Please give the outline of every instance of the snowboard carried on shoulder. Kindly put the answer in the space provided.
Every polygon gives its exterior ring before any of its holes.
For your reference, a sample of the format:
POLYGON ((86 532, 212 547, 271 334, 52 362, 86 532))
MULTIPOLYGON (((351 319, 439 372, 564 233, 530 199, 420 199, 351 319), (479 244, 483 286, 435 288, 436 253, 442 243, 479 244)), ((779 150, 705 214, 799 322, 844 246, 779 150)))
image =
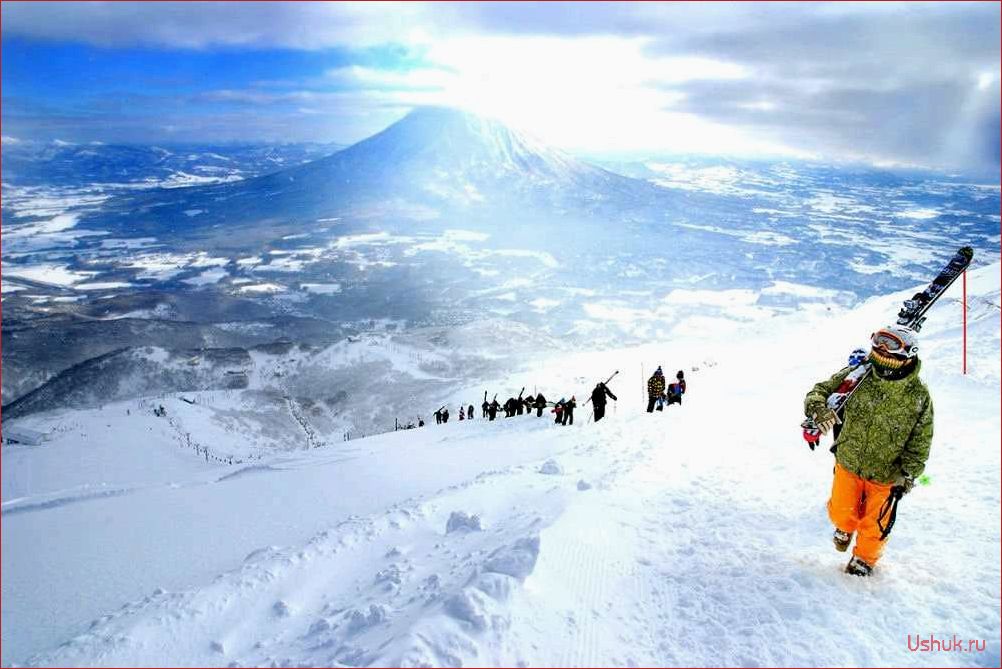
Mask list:
MULTIPOLYGON (((973 248, 966 246, 959 249, 946 265, 925 289, 904 302, 898 313, 897 324, 916 331, 920 330, 926 319, 926 313, 954 282, 969 266, 973 258, 973 248)), ((858 362, 835 391, 827 398, 827 406, 840 417, 847 402, 865 379, 871 372, 871 363, 860 360, 855 355, 850 358, 858 362)), ((812 450, 819 444, 821 435, 820 431, 812 418, 808 417, 801 425, 804 439, 812 450)))

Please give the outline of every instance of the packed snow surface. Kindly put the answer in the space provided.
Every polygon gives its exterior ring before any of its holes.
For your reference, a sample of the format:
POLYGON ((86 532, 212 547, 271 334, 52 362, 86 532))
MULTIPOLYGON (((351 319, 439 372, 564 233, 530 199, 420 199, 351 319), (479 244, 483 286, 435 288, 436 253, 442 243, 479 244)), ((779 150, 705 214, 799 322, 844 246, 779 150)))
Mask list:
MULTIPOLYGON (((49 433, 42 446, 6 446, 3 451, 3 663, 38 665, 362 666, 367 665, 568 665, 999 666, 1000 654, 999 264, 970 272, 967 376, 961 374, 961 309, 956 288, 933 309, 922 335, 923 375, 935 403, 936 433, 927 471, 929 482, 904 498, 884 559, 868 581, 843 574, 846 555, 834 552, 825 508, 833 464, 826 447, 811 453, 799 437, 803 395, 813 384, 841 368, 848 353, 892 316, 905 293, 872 299, 851 311, 778 317, 741 324, 739 331, 683 331, 661 344, 611 351, 568 351, 538 360, 532 375, 496 379, 489 387, 506 393, 537 385, 550 399, 576 394, 579 406, 573 427, 554 425, 551 414, 456 422, 353 440, 291 454, 265 450, 229 465, 193 448, 184 435, 216 452, 247 452, 222 442, 245 436, 211 428, 210 411, 237 411, 220 395, 209 408, 181 395, 108 405, 100 409, 33 414, 13 424, 49 433), (649 415, 644 412, 644 379, 660 363, 669 376, 684 368, 689 388, 682 405, 649 415), (982 640, 986 649, 967 652, 911 652, 909 636, 982 640), (594 383, 617 370, 610 386, 619 398, 596 425, 584 404, 594 383), (151 414, 162 403, 168 418, 151 414)), ((450 398, 450 406, 480 402, 482 389, 469 389, 450 398)), ((721 300, 741 306, 740 295, 723 294, 721 300)))

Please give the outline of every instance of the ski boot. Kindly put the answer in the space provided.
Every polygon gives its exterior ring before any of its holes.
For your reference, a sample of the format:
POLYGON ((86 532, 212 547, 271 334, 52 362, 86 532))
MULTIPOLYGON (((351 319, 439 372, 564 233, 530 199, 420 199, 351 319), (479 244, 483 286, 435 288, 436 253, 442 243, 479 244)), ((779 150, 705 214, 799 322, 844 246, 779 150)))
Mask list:
POLYGON ((844 552, 848 549, 852 539, 852 534, 836 528, 833 535, 833 543, 837 551, 844 552))
POLYGON ((872 566, 863 560, 855 556, 853 556, 845 568, 845 573, 856 576, 865 577, 871 575, 873 568, 872 566))

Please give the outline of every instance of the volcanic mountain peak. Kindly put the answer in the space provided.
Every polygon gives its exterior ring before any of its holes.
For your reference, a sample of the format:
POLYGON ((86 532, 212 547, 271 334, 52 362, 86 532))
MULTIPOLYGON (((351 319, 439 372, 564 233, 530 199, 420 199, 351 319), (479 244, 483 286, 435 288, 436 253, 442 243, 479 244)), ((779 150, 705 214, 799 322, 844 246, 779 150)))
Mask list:
POLYGON ((450 168, 490 167, 492 172, 530 171, 556 177, 570 173, 592 172, 596 169, 507 126, 499 121, 455 108, 441 107, 418 107, 381 132, 358 143, 337 155, 352 161, 360 159, 398 165, 417 162, 430 166, 450 168))

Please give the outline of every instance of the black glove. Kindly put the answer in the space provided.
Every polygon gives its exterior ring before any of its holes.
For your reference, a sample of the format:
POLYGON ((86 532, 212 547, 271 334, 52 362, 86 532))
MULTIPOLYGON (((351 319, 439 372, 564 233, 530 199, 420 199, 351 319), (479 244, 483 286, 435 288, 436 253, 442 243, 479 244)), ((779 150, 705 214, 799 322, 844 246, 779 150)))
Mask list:
POLYGON ((909 494, 915 485, 915 480, 912 476, 905 474, 896 481, 894 488, 898 489, 901 495, 909 494))

